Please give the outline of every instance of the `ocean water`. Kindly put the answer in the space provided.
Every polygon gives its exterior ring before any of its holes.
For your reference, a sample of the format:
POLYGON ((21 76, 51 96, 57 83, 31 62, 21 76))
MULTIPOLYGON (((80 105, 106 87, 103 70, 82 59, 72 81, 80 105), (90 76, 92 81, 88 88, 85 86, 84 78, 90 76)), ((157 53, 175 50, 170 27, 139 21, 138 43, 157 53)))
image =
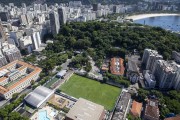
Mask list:
POLYGON ((134 23, 145 24, 145 25, 154 26, 161 27, 167 30, 175 31, 176 32, 180 32, 180 16, 160 16, 156 17, 150 17, 137 20, 134 20, 134 23))

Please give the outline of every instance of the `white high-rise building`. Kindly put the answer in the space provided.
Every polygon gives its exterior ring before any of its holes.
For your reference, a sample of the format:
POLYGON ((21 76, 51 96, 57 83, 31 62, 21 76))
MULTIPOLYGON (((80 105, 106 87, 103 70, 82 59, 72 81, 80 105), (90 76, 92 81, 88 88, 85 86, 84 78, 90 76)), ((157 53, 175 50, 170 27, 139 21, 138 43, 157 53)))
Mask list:
POLYGON ((19 43, 20 41, 20 48, 22 49, 26 49, 26 46, 32 45, 32 41, 31 36, 25 36, 21 38, 20 37, 19 43))
POLYGON ((26 15, 21 15, 20 17, 20 21, 22 25, 27 25, 28 23, 26 15))
POLYGON ((174 85, 174 89, 179 90, 180 90, 180 65, 174 62, 172 64, 176 72, 176 76, 173 84, 174 85))
POLYGON ((43 24, 45 21, 45 15, 44 14, 40 14, 39 16, 38 14, 38 22, 39 24, 43 24))
POLYGON ((180 63, 180 53, 175 51, 173 51, 172 54, 172 58, 178 63, 180 63))
POLYGON ((47 11, 48 9, 48 8, 47 4, 43 4, 42 6, 41 4, 41 11, 47 11))
POLYGON ((26 18, 27 16, 27 21, 30 25, 33 21, 34 16, 32 12, 28 12, 26 18))
POLYGON ((34 4, 34 11, 40 11, 40 4, 34 4))
POLYGON ((33 34, 31 35, 33 47, 34 47, 34 50, 38 49, 40 47, 41 43, 40 33, 38 32, 33 32, 33 34))
POLYGON ((153 73, 157 81, 158 85, 160 89, 170 89, 174 87, 176 85, 174 84, 177 78, 176 79, 177 74, 177 70, 175 69, 173 64, 164 60, 157 60, 155 63, 152 73, 153 73))
POLYGON ((146 49, 145 48, 142 60, 142 64, 144 65, 146 70, 151 70, 152 71, 154 65, 156 60, 162 60, 163 58, 161 54, 160 56, 156 50, 146 49))

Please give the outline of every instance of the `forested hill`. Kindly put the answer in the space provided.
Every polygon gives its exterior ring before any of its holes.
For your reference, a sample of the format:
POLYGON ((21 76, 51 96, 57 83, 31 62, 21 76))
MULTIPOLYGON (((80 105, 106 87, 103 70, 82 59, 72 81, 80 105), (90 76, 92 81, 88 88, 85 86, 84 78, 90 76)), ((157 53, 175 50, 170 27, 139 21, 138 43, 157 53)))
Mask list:
POLYGON ((25 4, 29 5, 36 0, 0 0, 0 4, 3 4, 8 5, 9 3, 13 3, 17 6, 21 6, 22 3, 27 3, 25 4))
POLYGON ((48 45, 46 49, 56 51, 57 53, 62 51, 65 49, 83 50, 88 52, 89 53, 97 60, 102 59, 106 56, 108 57, 117 56, 122 56, 131 52, 135 49, 137 49, 141 54, 142 56, 143 51, 145 48, 149 48, 158 50, 159 53, 163 55, 165 59, 170 59, 171 57, 171 53, 173 50, 180 51, 180 38, 179 38, 171 33, 166 31, 161 28, 157 27, 142 26, 137 24, 124 24, 112 22, 95 22, 89 21, 91 22, 79 23, 71 23, 62 27, 60 31, 60 33, 56 38, 57 41, 53 44, 48 45))
MULTIPOLYGON (((47 4, 62 3, 68 3, 70 1, 82 1, 83 4, 87 4, 98 3, 106 4, 113 3, 120 4, 118 3, 132 4, 136 3, 140 1, 143 1, 141 0, 45 0, 47 4)), ((18 6, 22 5, 20 4, 23 3, 27 3, 25 4, 29 5, 33 2, 37 0, 0 0, 0 4, 4 4, 13 3, 18 6)))

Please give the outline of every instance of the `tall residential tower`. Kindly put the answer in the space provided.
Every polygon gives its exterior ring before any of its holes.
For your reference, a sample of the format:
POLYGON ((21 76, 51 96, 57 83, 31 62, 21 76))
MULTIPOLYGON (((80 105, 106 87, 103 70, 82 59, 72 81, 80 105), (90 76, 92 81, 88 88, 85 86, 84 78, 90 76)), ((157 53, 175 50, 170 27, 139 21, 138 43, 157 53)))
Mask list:
POLYGON ((59 33, 60 25, 59 20, 59 16, 57 12, 54 11, 50 13, 49 16, 50 20, 51 32, 53 35, 54 36, 58 34, 59 33))

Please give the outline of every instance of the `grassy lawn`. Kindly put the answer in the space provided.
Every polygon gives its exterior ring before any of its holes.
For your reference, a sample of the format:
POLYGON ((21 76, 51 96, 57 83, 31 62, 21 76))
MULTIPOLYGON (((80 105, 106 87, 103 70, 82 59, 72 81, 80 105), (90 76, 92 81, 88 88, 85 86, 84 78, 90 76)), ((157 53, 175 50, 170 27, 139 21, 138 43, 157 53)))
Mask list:
POLYGON ((58 78, 54 77, 56 78, 54 78, 45 85, 45 87, 49 87, 48 88, 52 85, 57 81, 60 79, 58 78))
POLYGON ((115 104, 117 97, 118 97, 121 90, 121 89, 116 87, 105 84, 102 84, 96 81, 88 79, 89 78, 82 77, 74 74, 68 81, 69 82, 64 83, 60 88, 61 91, 72 96, 77 97, 75 98, 79 98, 81 97, 96 103, 102 105, 108 110, 112 110, 115 104))

